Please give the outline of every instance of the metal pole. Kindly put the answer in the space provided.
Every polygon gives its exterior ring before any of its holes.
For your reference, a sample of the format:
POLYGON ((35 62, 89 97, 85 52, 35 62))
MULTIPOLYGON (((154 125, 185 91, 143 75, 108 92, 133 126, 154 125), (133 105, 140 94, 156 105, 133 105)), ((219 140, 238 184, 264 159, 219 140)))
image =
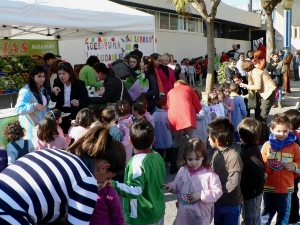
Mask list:
POLYGON ((284 10, 284 35, 285 33, 284 38, 284 47, 290 46, 289 47, 291 50, 291 27, 292 13, 292 9, 288 10, 284 10))
POLYGON ((250 4, 249 5, 249 11, 252 12, 252 8, 253 2, 252 1, 254 0, 249 0, 250 4))

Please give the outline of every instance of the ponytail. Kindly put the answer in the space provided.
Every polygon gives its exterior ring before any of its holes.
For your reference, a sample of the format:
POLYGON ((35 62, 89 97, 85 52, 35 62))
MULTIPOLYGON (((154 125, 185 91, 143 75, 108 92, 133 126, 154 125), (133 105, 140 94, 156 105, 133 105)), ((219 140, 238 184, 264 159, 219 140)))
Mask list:
POLYGON ((91 129, 87 132, 85 134, 69 147, 68 152, 76 155, 80 157, 86 157, 101 160, 106 160, 110 164, 109 171, 114 173, 118 173, 125 168, 125 163, 126 155, 124 147, 119 141, 113 140, 111 135, 109 133, 109 129, 102 126, 98 126, 100 127, 95 127, 91 129))

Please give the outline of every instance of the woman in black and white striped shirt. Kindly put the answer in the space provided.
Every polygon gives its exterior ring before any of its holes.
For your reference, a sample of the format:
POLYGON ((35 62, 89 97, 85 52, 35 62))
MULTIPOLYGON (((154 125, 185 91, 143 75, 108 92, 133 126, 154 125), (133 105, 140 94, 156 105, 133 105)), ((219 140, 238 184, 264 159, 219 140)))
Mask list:
POLYGON ((95 127, 90 130, 69 148, 69 153, 61 150, 51 149, 37 151, 26 155, 18 160, 12 165, 6 168, 0 175, 0 224, 4 225, 8 224, 21 225, 51 222, 63 217, 68 212, 68 224, 83 225, 89 223, 97 198, 98 187, 97 183, 101 183, 112 177, 124 169, 126 156, 124 148, 120 142, 113 140, 109 134, 109 130, 103 127, 95 127))

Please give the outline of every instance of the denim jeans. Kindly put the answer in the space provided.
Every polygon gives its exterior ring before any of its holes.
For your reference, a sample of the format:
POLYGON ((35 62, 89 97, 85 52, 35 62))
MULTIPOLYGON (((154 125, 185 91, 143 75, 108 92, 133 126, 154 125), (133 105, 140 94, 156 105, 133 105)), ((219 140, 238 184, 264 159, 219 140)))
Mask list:
POLYGON ((281 102, 282 100, 282 86, 278 86, 277 88, 278 94, 278 102, 281 102))

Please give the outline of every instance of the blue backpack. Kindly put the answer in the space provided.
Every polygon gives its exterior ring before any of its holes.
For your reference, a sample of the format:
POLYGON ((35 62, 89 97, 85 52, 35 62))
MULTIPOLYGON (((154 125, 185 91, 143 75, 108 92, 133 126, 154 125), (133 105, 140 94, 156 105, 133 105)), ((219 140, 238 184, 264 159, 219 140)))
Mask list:
POLYGON ((7 151, 4 149, 0 149, 0 172, 1 172, 8 166, 8 162, 7 151))

